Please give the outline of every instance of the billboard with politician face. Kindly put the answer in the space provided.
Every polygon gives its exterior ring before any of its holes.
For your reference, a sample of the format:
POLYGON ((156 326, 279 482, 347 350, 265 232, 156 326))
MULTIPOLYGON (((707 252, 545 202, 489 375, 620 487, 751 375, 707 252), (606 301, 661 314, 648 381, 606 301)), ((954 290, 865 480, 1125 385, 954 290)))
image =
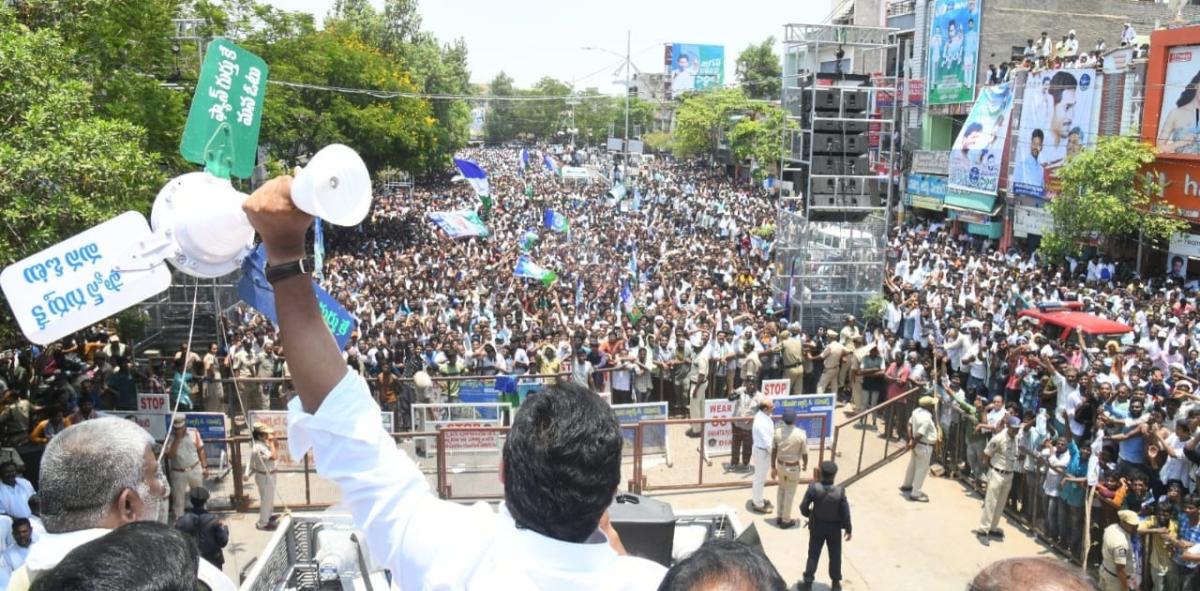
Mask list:
POLYGON ((1006 144, 1013 98, 1009 83, 1003 83, 982 89, 951 150, 948 189, 993 195, 997 193, 1000 168, 1006 144))
POLYGON ((1167 57, 1163 94, 1159 119, 1157 146, 1160 154, 1177 154, 1200 155, 1200 45, 1170 47, 1167 57))
POLYGON ((969 102, 974 99, 977 70, 981 0, 934 0, 929 39, 928 62, 926 81, 928 92, 927 104, 945 104, 969 102))
POLYGON ((1052 181, 1053 171, 1063 165, 1067 159, 1095 143, 1091 114, 1096 94, 1095 69, 1078 69, 1036 72, 1029 75, 1025 86, 1017 142, 1012 188, 1014 194, 1048 199, 1055 192, 1052 181))
POLYGON ((679 94, 690 91, 721 87, 724 83, 724 46, 674 43, 670 46, 671 50, 666 72, 672 94, 679 94))

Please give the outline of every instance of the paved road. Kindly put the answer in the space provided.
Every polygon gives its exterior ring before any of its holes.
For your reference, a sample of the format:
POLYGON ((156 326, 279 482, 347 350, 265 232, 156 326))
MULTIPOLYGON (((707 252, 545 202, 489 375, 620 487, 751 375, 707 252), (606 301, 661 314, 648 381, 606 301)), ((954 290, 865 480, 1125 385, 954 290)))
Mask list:
MULTIPOLYGON (((1021 532, 1014 523, 1002 524, 1008 535, 1005 541, 983 546, 970 531, 979 519, 981 500, 968 495, 962 486, 953 481, 930 477, 925 488, 932 500, 929 504, 908 502, 897 491, 905 468, 906 456, 872 473, 851 487, 849 493, 855 524, 854 540, 845 544, 844 575, 845 589, 866 590, 918 589, 960 591, 979 569, 997 559, 1016 556, 1053 555, 1049 550, 1021 532)), ((657 495, 678 508, 710 508, 722 504, 736 508, 743 523, 756 522, 769 557, 790 584, 802 577, 808 536, 803 529, 780 530, 765 518, 745 509, 750 489, 657 495)), ((226 571, 236 582, 238 570, 246 565, 268 541, 269 534, 254 529, 255 514, 226 515, 231 528, 231 546, 227 551, 226 571)), ((826 562, 822 560, 817 573, 818 590, 828 583, 826 562)), ((768 487, 767 498, 774 498, 775 488, 768 487)))

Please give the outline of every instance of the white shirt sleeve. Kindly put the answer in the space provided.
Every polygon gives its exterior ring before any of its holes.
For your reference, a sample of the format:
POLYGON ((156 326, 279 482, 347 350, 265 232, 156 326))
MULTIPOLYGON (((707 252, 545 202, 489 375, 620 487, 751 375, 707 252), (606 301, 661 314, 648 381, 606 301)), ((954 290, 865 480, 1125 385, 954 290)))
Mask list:
POLYGON ((480 519, 478 512, 462 505, 441 500, 433 495, 424 476, 410 458, 399 450, 378 419, 380 411, 361 376, 349 370, 314 414, 304 413, 298 396, 289 403, 288 445, 293 457, 302 457, 311 447, 318 474, 337 483, 344 504, 364 531, 371 554, 388 567, 398 578, 398 586, 407 589, 422 589, 426 573, 439 553, 461 542, 462 533, 479 527, 486 519, 480 519))

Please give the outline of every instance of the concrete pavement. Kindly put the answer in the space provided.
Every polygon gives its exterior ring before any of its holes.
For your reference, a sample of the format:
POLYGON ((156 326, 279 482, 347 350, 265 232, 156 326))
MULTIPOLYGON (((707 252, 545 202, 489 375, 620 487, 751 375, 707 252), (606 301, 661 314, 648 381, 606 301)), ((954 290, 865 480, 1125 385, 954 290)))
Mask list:
MULTIPOLYGON (((854 523, 854 538, 843 545, 844 588, 851 590, 886 590, 909 589, 960 591, 981 568, 992 561, 1017 556, 1055 556, 1050 550, 1022 532, 1015 523, 1001 523, 1007 534, 1005 541, 992 541, 985 547, 971 532, 979 520, 983 501, 955 481, 931 477, 925 483, 931 503, 910 503, 898 491, 907 461, 907 455, 883 467, 851 486, 848 492, 854 523)), ((774 516, 763 516, 748 511, 749 488, 733 490, 655 495, 679 509, 711 508, 722 504, 736 508, 743 523, 755 523, 769 557, 790 585, 799 580, 804 569, 808 536, 805 528, 779 529, 773 524, 774 516)), ((256 514, 228 514, 224 516, 231 529, 231 545, 226 551, 225 571, 236 582, 240 571, 256 557, 270 538, 270 533, 255 530, 256 514)), ((817 570, 817 589, 826 589, 829 582, 825 555, 817 570)), ((767 498, 775 499, 775 487, 767 487, 767 498)))

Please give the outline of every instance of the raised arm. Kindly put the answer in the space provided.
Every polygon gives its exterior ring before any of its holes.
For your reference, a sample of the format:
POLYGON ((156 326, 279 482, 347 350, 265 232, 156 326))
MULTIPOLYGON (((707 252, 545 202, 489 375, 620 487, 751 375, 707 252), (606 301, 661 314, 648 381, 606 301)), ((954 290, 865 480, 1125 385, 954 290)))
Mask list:
MULTIPOLYGON (((320 314, 311 278, 307 275, 296 275, 273 283, 281 339, 286 348, 293 382, 306 412, 315 413, 327 395, 345 375, 347 370, 334 339, 320 314)), ((271 180, 262 186, 243 204, 243 208, 266 247, 268 265, 279 265, 299 260, 305 256, 305 234, 312 221, 312 217, 296 208, 291 199, 291 177, 283 176, 271 180)))

